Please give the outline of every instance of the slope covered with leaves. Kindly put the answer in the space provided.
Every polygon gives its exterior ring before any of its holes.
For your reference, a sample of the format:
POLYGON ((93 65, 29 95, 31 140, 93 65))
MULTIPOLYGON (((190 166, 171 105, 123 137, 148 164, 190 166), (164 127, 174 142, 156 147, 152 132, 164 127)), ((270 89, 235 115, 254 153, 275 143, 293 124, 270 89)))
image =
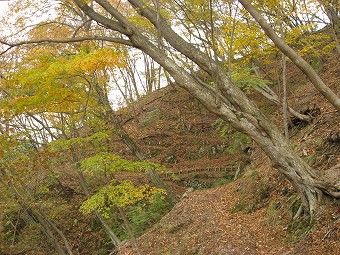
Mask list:
MULTIPOLYGON (((254 144, 246 144, 252 148, 249 156, 250 164, 246 164, 240 178, 221 187, 186 192, 181 198, 180 202, 155 226, 137 240, 142 249, 143 254, 271 254, 305 254, 312 255, 320 254, 337 255, 340 249, 340 211, 338 202, 327 198, 320 205, 320 211, 315 222, 310 226, 302 220, 292 220, 298 208, 296 194, 285 178, 273 169, 264 153, 254 144)), ((322 175, 331 175, 334 181, 339 181, 339 168, 328 169, 339 164, 340 160, 339 137, 339 128, 340 116, 320 95, 293 65, 288 65, 289 101, 290 106, 314 117, 310 123, 301 122, 294 119, 290 127, 290 142, 299 154, 322 175)), ((164 117, 154 119, 154 125, 138 138, 141 144, 148 139, 157 145, 145 145, 145 148, 163 148, 162 143, 172 139, 173 147, 166 143, 163 150, 153 157, 161 161, 171 152, 171 157, 178 160, 167 165, 175 170, 187 167, 202 168, 211 164, 221 165, 233 163, 237 166, 245 160, 245 151, 239 147, 236 154, 231 153, 230 148, 234 144, 224 138, 227 149, 214 159, 209 154, 193 160, 185 159, 186 152, 191 150, 198 153, 204 144, 205 132, 195 134, 193 141, 198 141, 199 146, 193 142, 188 142, 192 135, 188 126, 195 126, 195 119, 185 111, 182 122, 185 130, 170 133, 171 124, 160 120, 164 117), (180 146, 184 140, 185 149, 180 146)), ((337 90, 340 82, 339 61, 337 56, 333 55, 320 67, 319 72, 324 80, 327 80, 332 89, 337 90)), ((154 94, 156 98, 149 98, 143 109, 150 109, 169 112, 175 111, 181 99, 177 94, 174 107, 163 107, 166 93, 154 94)), ((274 105, 265 101, 258 95, 252 94, 264 111, 280 126, 282 122, 281 114, 274 105)), ((128 244, 120 250, 119 255, 136 254, 134 249, 128 244)), ((213 139, 219 129, 215 127, 210 135, 211 146, 220 142, 220 137, 213 139)), ((201 120, 208 121, 209 117, 205 116, 201 120)), ((180 92, 181 97, 185 97, 186 93, 180 92)), ((189 179, 200 177, 191 175, 189 179)), ((238 146, 244 146, 240 140, 238 146)), ((201 132, 203 125, 199 125, 201 132)), ((214 119, 211 123, 217 123, 214 119)))

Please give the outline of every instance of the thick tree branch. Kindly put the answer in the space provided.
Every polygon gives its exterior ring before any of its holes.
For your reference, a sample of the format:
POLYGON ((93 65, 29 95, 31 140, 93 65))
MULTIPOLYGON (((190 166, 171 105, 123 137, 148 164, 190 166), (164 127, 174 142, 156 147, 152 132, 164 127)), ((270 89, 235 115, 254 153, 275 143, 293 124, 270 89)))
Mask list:
POLYGON ((9 48, 0 53, 0 55, 2 55, 12 48, 17 47, 23 45, 33 44, 52 43, 70 43, 86 41, 105 41, 110 42, 127 45, 128 46, 132 46, 132 43, 128 40, 127 40, 120 38, 115 38, 103 36, 89 36, 87 37, 79 37, 64 39, 54 39, 48 38, 36 40, 32 40, 16 42, 8 42, 1 40, 0 39, 0 43, 9 47, 9 48))
POLYGON ((107 1, 105 0, 95 0, 95 2, 96 2, 112 15, 115 18, 129 31, 130 23, 127 18, 123 16, 120 12, 107 1))
POLYGON ((157 12, 152 9, 145 4, 141 1, 137 0, 129 0, 130 4, 134 7, 139 14, 145 17, 162 33, 161 36, 165 38, 168 43, 177 50, 179 51, 198 65, 205 71, 211 75, 213 75, 211 69, 216 68, 214 61, 206 61, 209 57, 193 45, 186 41, 175 32, 167 22, 165 18, 161 14, 158 20, 157 17, 157 12))
POLYGON ((103 25, 112 30, 120 33, 125 35, 129 35, 130 33, 126 28, 122 26, 120 22, 107 18, 104 16, 94 11, 91 7, 84 3, 84 1, 80 0, 73 0, 82 11, 92 19, 103 25))

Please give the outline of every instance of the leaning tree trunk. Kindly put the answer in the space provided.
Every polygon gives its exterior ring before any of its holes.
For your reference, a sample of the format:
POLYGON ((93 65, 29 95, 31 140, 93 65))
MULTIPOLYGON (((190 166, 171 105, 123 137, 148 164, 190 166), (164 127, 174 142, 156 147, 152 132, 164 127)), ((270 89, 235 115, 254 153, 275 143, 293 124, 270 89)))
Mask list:
POLYGON ((288 178, 295 188, 300 196, 306 213, 312 217, 316 209, 321 188, 323 192, 330 194, 336 195, 335 191, 340 190, 340 187, 331 186, 323 187, 317 184, 317 177, 313 171, 290 147, 281 134, 277 127, 270 123, 253 102, 237 87, 232 84, 224 69, 216 62, 191 44, 187 42, 176 33, 172 29, 161 15, 157 15, 157 12, 146 6, 141 1, 135 0, 129 0, 130 4, 143 16, 147 18, 162 34, 162 36, 171 46, 191 60, 215 79, 217 88, 213 88, 204 82, 200 82, 193 76, 166 55, 166 53, 158 48, 116 9, 105 0, 94 0, 114 17, 117 21, 110 20, 102 16, 95 12, 85 4, 79 0, 72 0, 88 15, 99 23, 111 29, 124 34, 129 38, 129 45, 132 45, 146 53, 162 66, 175 80, 178 84, 187 90, 205 105, 207 109, 227 121, 236 129, 251 137, 266 153, 270 158, 273 165, 288 178))
POLYGON ((274 30, 270 25, 261 15, 256 9, 255 7, 250 4, 247 0, 238 0, 243 6, 253 17, 256 20, 267 35, 274 43, 279 49, 281 51, 306 75, 318 91, 340 112, 340 100, 334 92, 326 85, 315 71, 311 65, 310 65, 301 57, 291 47, 286 44, 284 40, 279 37, 274 30))
MULTIPOLYGON (((54 225, 52 226, 50 221, 46 217, 43 213, 35 212, 30 206, 26 204, 22 196, 18 191, 18 190, 11 180, 12 178, 9 179, 7 185, 4 181, 4 178, 0 178, 0 182, 6 186, 7 188, 11 187, 15 193, 15 197, 21 207, 26 214, 35 222, 41 227, 42 231, 47 239, 50 243, 55 249, 58 255, 67 255, 54 234, 51 228, 58 229, 58 233, 62 238, 63 240, 69 255, 73 255, 71 248, 66 238, 60 230, 54 225)), ((0 173, 3 177, 7 177, 7 173, 0 167, 0 173)))
MULTIPOLYGON (((241 95, 239 89, 231 90, 225 88, 219 92, 207 86, 203 86, 187 73, 173 63, 170 63, 157 53, 149 50, 150 46, 144 45, 148 47, 143 49, 161 63, 166 70, 170 73, 178 84, 187 90, 199 100, 210 111, 231 124, 235 129, 246 134, 254 140, 266 153, 270 158, 274 167, 281 171, 293 184, 300 196, 307 212, 313 215, 315 210, 319 192, 315 184, 315 175, 313 171, 289 146, 277 128, 268 121, 265 116, 260 113, 256 106, 249 101, 243 94, 243 100, 237 100, 241 95)), ((219 80, 220 86, 227 85, 228 79, 222 71, 214 74, 216 78, 224 77, 219 80)), ((138 46, 142 48, 142 46, 138 41, 138 46)))
POLYGON ((127 232, 130 237, 132 243, 135 248, 137 255, 142 255, 142 254, 139 247, 137 240, 131 228, 131 225, 127 217, 126 216, 124 209, 120 207, 117 207, 118 210, 122 218, 127 232))

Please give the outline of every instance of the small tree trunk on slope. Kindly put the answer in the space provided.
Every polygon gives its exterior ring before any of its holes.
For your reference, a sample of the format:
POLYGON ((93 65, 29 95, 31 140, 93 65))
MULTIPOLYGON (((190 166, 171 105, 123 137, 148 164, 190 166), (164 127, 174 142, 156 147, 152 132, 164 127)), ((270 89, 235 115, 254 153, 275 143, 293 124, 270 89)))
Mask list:
MULTIPOLYGON (((110 122, 113 123, 120 136, 124 142, 128 147, 133 154, 141 161, 144 161, 146 158, 145 154, 142 152, 135 142, 127 133, 123 127, 120 122, 116 117, 112 109, 107 109, 107 113, 109 117, 110 122)), ((159 176, 153 169, 149 168, 146 172, 150 178, 152 184, 167 191, 167 199, 171 204, 175 204, 177 201, 176 197, 172 191, 166 186, 160 178, 159 176)))
MULTIPOLYGON (((109 225, 104 217, 96 210, 94 211, 96 216, 99 220, 109 236, 114 246, 117 247, 121 244, 121 242, 120 240, 109 225)), ((82 173, 83 172, 77 171, 79 180, 82 187, 87 198, 90 198, 91 196, 87 187, 85 179, 82 173)))
MULTIPOLYGON (((62 232, 53 224, 49 220, 43 213, 33 210, 30 206, 25 203, 24 198, 18 191, 18 190, 11 180, 9 180, 7 185, 2 178, 0 178, 0 182, 5 185, 5 187, 13 189, 16 199, 23 210, 28 216, 42 228, 42 231, 47 239, 54 248, 59 255, 67 255, 62 247, 59 242, 52 230, 51 227, 56 230, 58 230, 57 232, 62 238, 69 255, 73 255, 69 244, 66 238, 62 232)), ((6 172, 0 168, 0 173, 6 178, 6 172)), ((29 193, 31 191, 26 191, 29 193)))
MULTIPOLYGON (((91 195, 88 189, 85 178, 82 172, 81 172, 79 160, 74 150, 72 149, 71 148, 73 162, 74 162, 76 167, 76 171, 80 185, 82 188, 84 192, 86 197, 90 199, 91 195)), ((114 246, 117 247, 122 243, 109 225, 104 217, 97 211, 94 212, 96 216, 99 220, 109 236, 114 246)))
POLYGON ((287 92, 286 71, 286 57, 284 53, 282 53, 282 62, 283 66, 282 75, 283 96, 282 103, 282 107, 284 122, 284 132, 287 143, 289 142, 289 134, 288 123, 289 115, 288 111, 287 92))
POLYGON ((53 222, 48 219, 44 213, 40 212, 39 212, 42 217, 45 218, 46 222, 49 224, 62 239, 63 241, 68 254, 71 255, 73 255, 72 249, 67 239, 64 234, 53 222))
POLYGON ((142 255, 141 251, 140 250, 138 245, 137 240, 131 228, 130 222, 129 221, 124 211, 121 207, 118 207, 118 209, 127 231, 132 243, 135 248, 138 255, 142 255))
POLYGON ((256 9, 255 7, 251 5, 248 1, 244 0, 238 0, 243 6, 253 17, 259 24, 267 35, 274 43, 286 56, 290 58, 293 63, 300 69, 302 70, 312 83, 315 87, 339 112, 340 110, 340 100, 337 96, 322 80, 312 67, 289 46, 279 37, 271 26, 266 21, 256 9))

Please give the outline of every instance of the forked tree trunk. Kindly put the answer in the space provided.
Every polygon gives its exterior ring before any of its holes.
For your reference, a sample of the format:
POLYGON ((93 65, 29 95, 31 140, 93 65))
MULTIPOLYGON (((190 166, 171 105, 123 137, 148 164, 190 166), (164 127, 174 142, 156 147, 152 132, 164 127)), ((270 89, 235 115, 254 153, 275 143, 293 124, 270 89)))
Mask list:
MULTIPOLYGON (((255 90, 270 101, 274 103, 279 106, 280 106, 280 103, 279 98, 275 93, 275 92, 271 90, 269 86, 265 85, 263 86, 258 86, 254 87, 254 91, 255 90)), ((300 113, 296 111, 292 108, 288 106, 288 110, 290 114, 291 114, 295 117, 301 120, 309 122, 312 118, 308 115, 305 115, 300 113)))
POLYGON ((157 16, 157 12, 148 7, 138 0, 129 0, 130 4, 136 9, 139 14, 147 18, 162 34, 162 36, 171 46, 184 55, 213 77, 216 82, 216 88, 213 88, 207 84, 200 82, 193 76, 166 55, 163 51, 158 48, 146 37, 121 13, 105 0, 94 0, 99 4, 116 19, 116 21, 110 20, 96 13, 80 0, 72 0, 86 13, 93 19, 109 28, 124 34, 128 37, 133 46, 141 50, 147 54, 162 66, 174 79, 178 84, 187 90, 199 100, 209 110, 228 122, 237 130, 249 136, 264 150, 271 160, 273 165, 288 178, 295 188, 300 196, 306 213, 313 216, 317 206, 317 202, 320 194, 320 189, 326 193, 335 195, 340 188, 332 186, 323 187, 317 184, 316 176, 312 169, 291 149, 280 132, 277 127, 270 123, 253 102, 237 87, 231 83, 228 76, 223 68, 219 64, 174 32, 161 15, 157 16))

